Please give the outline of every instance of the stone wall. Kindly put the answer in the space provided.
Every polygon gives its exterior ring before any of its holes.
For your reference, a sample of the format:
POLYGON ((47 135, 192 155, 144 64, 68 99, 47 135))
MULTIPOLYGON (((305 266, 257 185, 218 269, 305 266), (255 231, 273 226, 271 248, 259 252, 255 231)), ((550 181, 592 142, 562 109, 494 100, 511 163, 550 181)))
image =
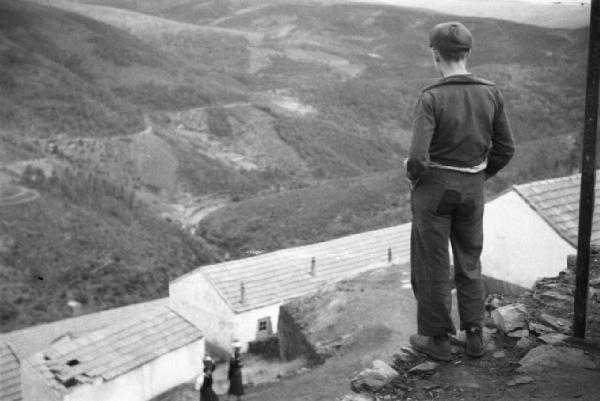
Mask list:
POLYGON ((280 307, 277 332, 279 340, 280 358, 284 360, 292 360, 302 356, 307 358, 310 363, 318 364, 323 362, 324 358, 318 354, 313 346, 306 337, 299 319, 299 310, 295 303, 291 302, 280 307))

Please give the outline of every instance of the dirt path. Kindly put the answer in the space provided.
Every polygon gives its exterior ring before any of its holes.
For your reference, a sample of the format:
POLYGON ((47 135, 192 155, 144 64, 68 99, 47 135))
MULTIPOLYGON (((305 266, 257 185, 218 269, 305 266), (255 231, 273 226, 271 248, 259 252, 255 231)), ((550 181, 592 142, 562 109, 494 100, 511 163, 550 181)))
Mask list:
POLYGON ((0 182, 0 206, 17 205, 27 203, 35 200, 41 196, 37 191, 27 188, 12 184, 8 184, 0 182))

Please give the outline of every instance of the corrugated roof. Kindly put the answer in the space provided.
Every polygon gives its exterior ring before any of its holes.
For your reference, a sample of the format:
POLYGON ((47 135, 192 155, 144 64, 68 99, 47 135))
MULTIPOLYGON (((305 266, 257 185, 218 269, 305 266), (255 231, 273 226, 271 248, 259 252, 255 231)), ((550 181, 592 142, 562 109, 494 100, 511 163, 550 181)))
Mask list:
MULTIPOLYGON (((577 247, 581 174, 533 182, 514 186, 514 190, 560 235, 573 246, 577 247)), ((598 192, 596 192, 591 242, 596 245, 600 245, 600 212, 598 192)), ((596 183, 596 189, 600 184, 600 178, 597 174, 596 183)))
POLYGON ((388 248, 392 253, 392 262, 396 264, 408 262, 410 253, 410 223, 397 226, 352 235, 333 240, 310 245, 281 250, 252 257, 201 267, 175 280, 184 280, 191 275, 202 274, 211 282, 235 311, 239 312, 283 301, 314 292, 326 283, 332 282, 347 278, 364 271, 388 265, 388 248), (315 262, 315 276, 311 276, 311 266, 313 257, 315 262), (244 283, 244 303, 241 297, 241 283, 244 283))
POLYGON ((66 336, 61 338, 45 350, 28 359, 41 373, 53 388, 66 393, 71 388, 83 383, 93 383, 97 381, 107 381, 119 376, 171 351, 201 339, 203 335, 199 329, 166 306, 162 306, 151 311, 81 336, 66 336))
POLYGON ((18 401, 21 399, 21 395, 19 363, 17 358, 7 344, 0 344, 0 400, 5 401, 18 401))
MULTIPOLYGON (((0 382, 1 386, 0 395, 4 395, 4 391, 11 392, 11 398, 5 398, 9 401, 20 401, 21 397, 19 360, 26 359, 48 347, 56 339, 67 334, 78 335, 87 333, 120 321, 126 321, 140 314, 168 305, 168 297, 157 300, 135 304, 80 316, 0 334, 0 382), (10 386, 14 390, 4 390, 4 383, 10 386), (6 350, 12 350, 10 355, 6 350)), ((0 400, 4 401, 5 397, 0 397, 0 400)))

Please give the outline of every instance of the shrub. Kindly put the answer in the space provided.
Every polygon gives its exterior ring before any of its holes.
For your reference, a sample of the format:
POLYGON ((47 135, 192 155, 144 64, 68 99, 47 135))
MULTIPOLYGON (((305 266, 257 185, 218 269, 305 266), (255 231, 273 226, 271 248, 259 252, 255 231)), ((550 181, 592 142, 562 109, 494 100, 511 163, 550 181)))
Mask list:
POLYGON ((209 128, 211 134, 221 138, 227 138, 232 136, 232 128, 230 122, 229 122, 227 113, 223 107, 211 107, 207 109, 207 124, 209 128))

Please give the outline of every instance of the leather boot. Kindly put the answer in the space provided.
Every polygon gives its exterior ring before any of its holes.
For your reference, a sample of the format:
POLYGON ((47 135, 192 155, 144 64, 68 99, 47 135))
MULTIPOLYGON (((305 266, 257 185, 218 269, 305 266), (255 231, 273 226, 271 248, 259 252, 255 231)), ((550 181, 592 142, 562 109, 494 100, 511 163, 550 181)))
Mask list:
POLYGON ((482 357, 485 353, 485 347, 483 342, 482 329, 479 327, 472 327, 466 330, 466 354, 471 357, 482 357))
POLYGON ((410 336, 410 345, 416 350, 438 361, 451 361, 451 350, 449 337, 447 335, 430 337, 417 334, 410 336))

